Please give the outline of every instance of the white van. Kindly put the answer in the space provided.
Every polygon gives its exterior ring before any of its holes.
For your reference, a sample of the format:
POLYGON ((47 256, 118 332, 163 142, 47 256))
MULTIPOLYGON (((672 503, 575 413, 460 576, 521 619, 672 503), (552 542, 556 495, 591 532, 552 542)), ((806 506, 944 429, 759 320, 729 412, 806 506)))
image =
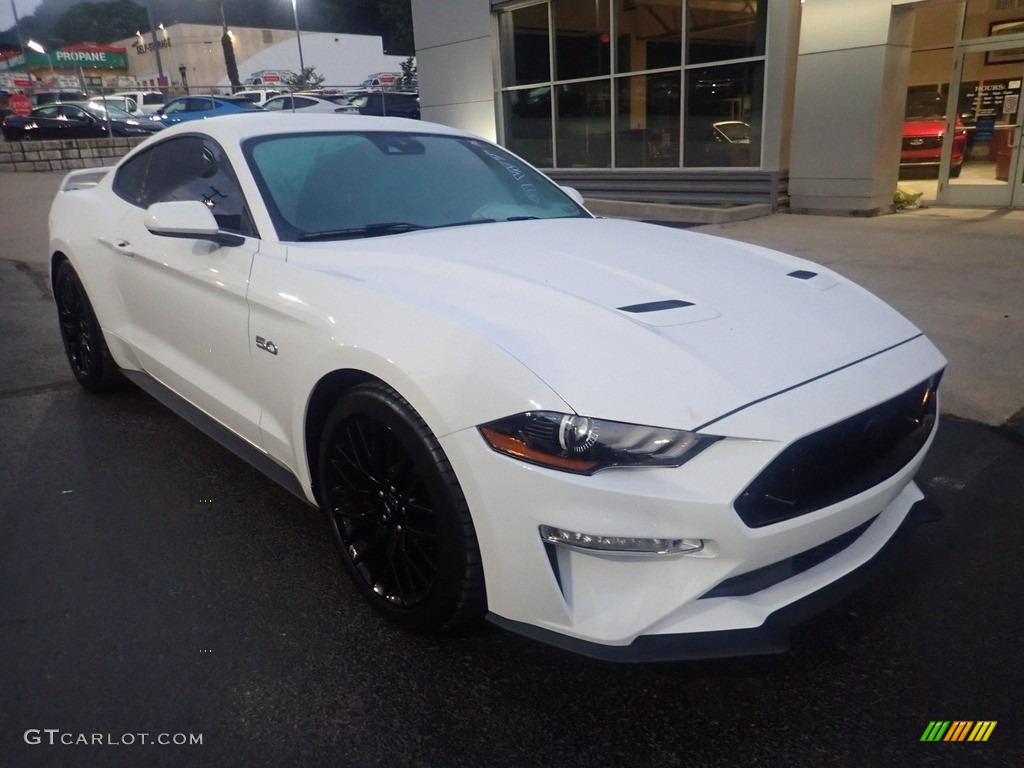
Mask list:
POLYGON ((135 108, 125 110, 132 114, 138 116, 155 114, 163 105, 165 101, 165 95, 158 91, 147 91, 138 90, 134 91, 120 91, 111 95, 114 97, 125 97, 126 102, 134 102, 135 108))
POLYGON ((282 94, 286 91, 282 90, 258 88, 238 91, 232 94, 232 96, 246 99, 259 106, 263 106, 269 99, 282 94))

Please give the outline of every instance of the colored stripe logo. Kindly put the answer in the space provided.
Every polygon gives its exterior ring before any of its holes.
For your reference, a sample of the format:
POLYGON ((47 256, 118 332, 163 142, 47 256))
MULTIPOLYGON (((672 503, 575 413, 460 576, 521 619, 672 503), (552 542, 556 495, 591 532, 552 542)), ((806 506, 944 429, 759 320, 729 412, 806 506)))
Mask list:
POLYGON ((961 742, 968 741, 975 742, 988 741, 998 721, 930 721, 920 739, 923 742, 935 742, 939 741, 954 742, 961 742))

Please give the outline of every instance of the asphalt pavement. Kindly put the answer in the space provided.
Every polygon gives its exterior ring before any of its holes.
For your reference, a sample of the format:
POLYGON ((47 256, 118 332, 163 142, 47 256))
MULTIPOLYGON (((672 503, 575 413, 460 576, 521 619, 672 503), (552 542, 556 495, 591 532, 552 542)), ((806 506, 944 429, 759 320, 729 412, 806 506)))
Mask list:
POLYGON ((0 174, 0 325, 7 333, 0 371, 0 710, 0 768, 56 766, 824 766, 1024 766, 1024 525, 1024 437, 1021 433, 1021 242, 1024 224, 1017 214, 930 210, 872 220, 779 215, 703 230, 782 248, 833 266, 882 295, 924 328, 950 358, 940 433, 917 480, 946 513, 942 520, 922 526, 903 555, 861 592, 797 629, 791 652, 770 657, 656 665, 613 665, 571 655, 490 627, 448 638, 421 639, 383 625, 346 582, 322 518, 138 390, 99 396, 78 389, 63 358, 45 275, 45 209, 59 174, 0 174), (931 721, 996 721, 988 742, 921 742, 931 721))

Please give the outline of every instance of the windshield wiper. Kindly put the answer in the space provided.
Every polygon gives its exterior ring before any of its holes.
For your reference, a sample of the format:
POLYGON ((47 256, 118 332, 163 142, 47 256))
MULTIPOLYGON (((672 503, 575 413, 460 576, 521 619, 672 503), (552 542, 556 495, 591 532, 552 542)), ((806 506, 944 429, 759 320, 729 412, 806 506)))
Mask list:
POLYGON ((309 232, 299 235, 298 241, 330 240, 339 240, 372 237, 418 230, 427 228, 422 225, 406 222, 380 222, 357 227, 309 232))

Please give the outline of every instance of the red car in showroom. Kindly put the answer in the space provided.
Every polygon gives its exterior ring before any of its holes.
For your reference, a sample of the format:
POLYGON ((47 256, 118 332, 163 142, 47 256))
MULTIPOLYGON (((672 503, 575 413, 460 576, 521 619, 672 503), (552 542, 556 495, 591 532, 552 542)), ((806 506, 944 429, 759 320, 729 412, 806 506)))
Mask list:
MULTIPOLYGON (((908 99, 905 122, 903 129, 900 162, 901 168, 930 166, 938 169, 941 159, 943 138, 945 131, 945 96, 930 96, 926 98, 908 99)), ((966 155, 967 145, 967 130, 958 116, 956 122, 950 166, 950 177, 955 178, 960 175, 966 155)))

